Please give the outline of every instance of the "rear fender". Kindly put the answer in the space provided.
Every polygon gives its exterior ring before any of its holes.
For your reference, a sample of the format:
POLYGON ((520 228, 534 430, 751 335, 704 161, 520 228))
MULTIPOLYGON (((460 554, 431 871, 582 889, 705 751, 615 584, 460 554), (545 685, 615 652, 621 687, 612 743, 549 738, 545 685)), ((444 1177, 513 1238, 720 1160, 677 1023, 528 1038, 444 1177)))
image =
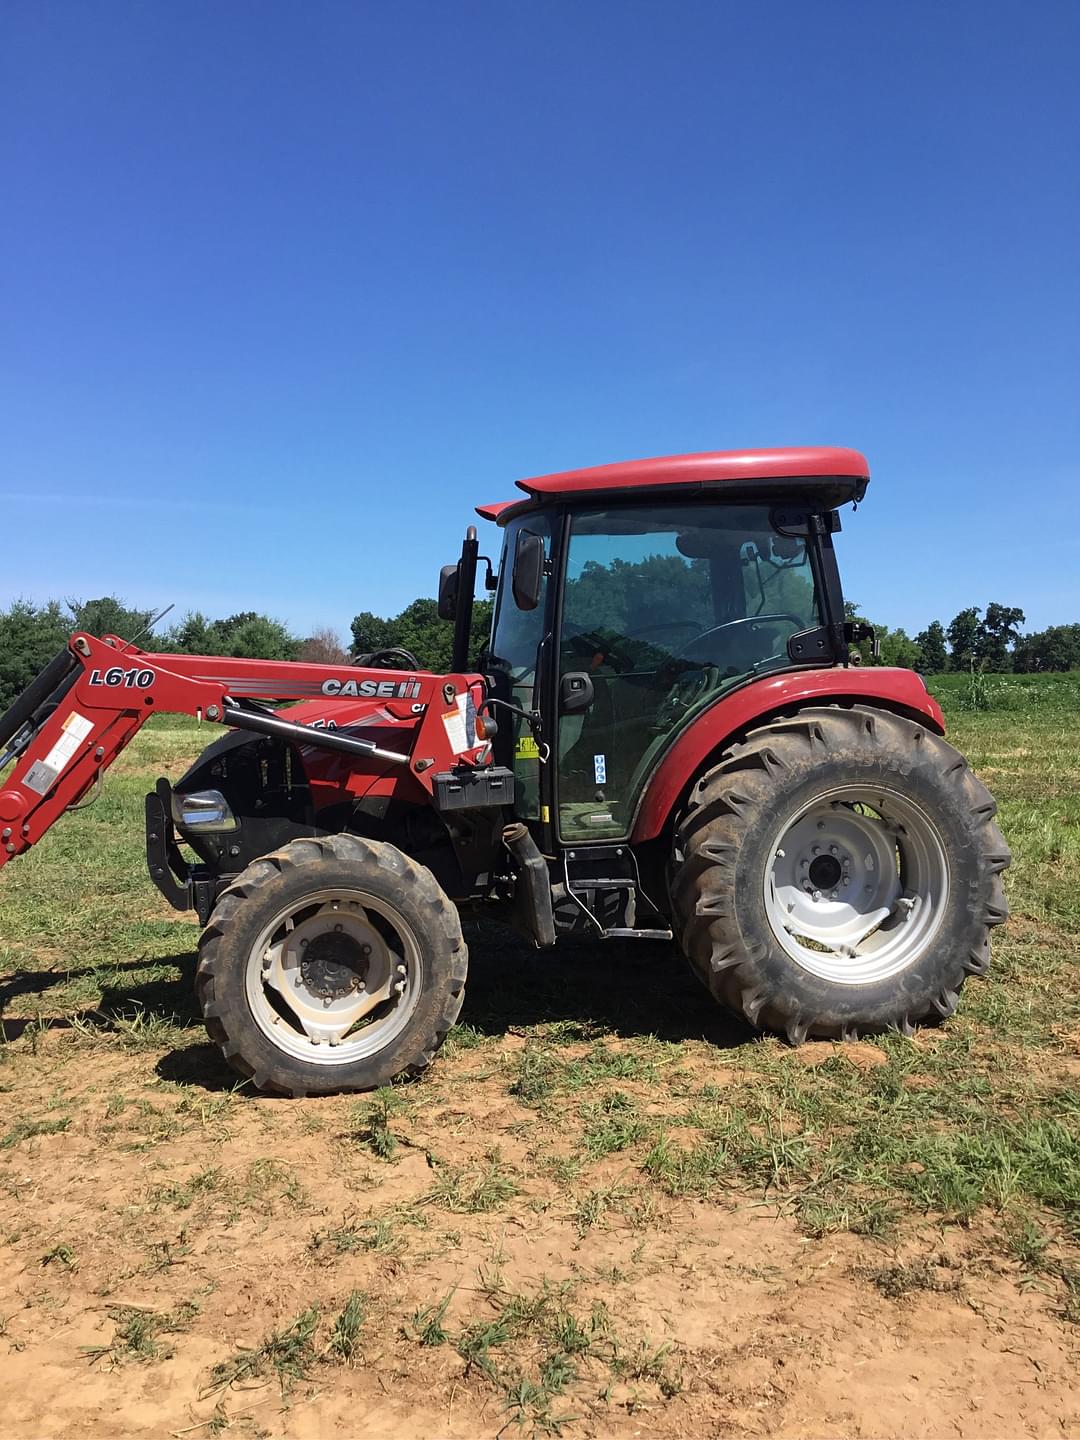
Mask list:
POLYGON ((912 670, 884 667, 801 670, 759 679, 729 694, 704 711, 678 738, 662 758, 640 797, 631 832, 631 842, 639 845, 660 835, 700 774, 725 746, 748 729, 776 714, 806 704, 835 704, 872 703, 912 718, 938 734, 944 734, 944 717, 938 704, 928 692, 922 678, 912 670))

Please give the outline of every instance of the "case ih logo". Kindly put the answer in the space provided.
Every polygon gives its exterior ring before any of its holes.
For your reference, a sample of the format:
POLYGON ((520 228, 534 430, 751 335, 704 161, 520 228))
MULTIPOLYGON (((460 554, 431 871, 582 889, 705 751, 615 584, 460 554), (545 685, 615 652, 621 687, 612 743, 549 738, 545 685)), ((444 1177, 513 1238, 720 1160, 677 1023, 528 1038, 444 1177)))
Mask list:
POLYGON ((358 681, 351 679, 344 681, 332 678, 323 682, 321 688, 323 694, 336 697, 360 697, 414 699, 421 694, 421 682, 416 680, 394 681, 378 681, 370 680, 358 681))

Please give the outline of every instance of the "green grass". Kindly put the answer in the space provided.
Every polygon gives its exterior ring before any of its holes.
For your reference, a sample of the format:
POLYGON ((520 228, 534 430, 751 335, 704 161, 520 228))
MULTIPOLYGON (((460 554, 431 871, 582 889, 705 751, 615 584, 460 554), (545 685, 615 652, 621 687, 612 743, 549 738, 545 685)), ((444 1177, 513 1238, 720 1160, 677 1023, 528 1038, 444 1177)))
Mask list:
POLYGON ((378 1158, 391 1161, 396 1155, 399 1145, 399 1139, 391 1127, 391 1119, 407 1112, 408 1105, 401 1092, 390 1087, 382 1087, 374 1092, 370 1101, 364 1102, 355 1107, 354 1118, 356 1139, 367 1145, 378 1158))
POLYGON ((1080 672, 1005 675, 958 672, 927 677, 928 687, 947 713, 981 710, 1015 715, 1040 714, 1050 711, 1075 714, 1080 705, 1080 672))
POLYGON ((127 1361, 146 1362, 167 1359, 174 1353, 171 1343, 161 1344, 162 1336, 171 1336, 188 1329, 199 1312, 199 1306, 193 1302, 186 1302, 174 1311, 166 1313, 135 1306, 118 1306, 110 1309, 109 1314, 115 1325, 114 1335, 110 1345, 95 1347, 80 1347, 90 1361, 108 1360, 115 1366, 127 1361))
POLYGON ((321 1315, 317 1307, 311 1306, 296 1317, 290 1325, 269 1335, 257 1346, 241 1350, 228 1359, 217 1364, 211 1373, 210 1386, 215 1389, 238 1384, 270 1374, 275 1374, 283 1393, 287 1392, 294 1382, 307 1378, 317 1359, 315 1337, 321 1315))
POLYGON ((416 1313, 405 1334, 423 1348, 451 1344, 465 1365, 465 1379, 476 1376, 502 1396, 503 1406, 515 1423, 537 1433, 558 1433, 580 1415, 561 1398, 580 1381, 585 1390, 601 1391, 600 1381, 643 1384, 669 1399, 682 1388, 671 1342, 655 1346, 646 1336, 622 1333, 602 1303, 585 1310, 575 1304, 576 1282, 552 1283, 546 1280, 531 1289, 510 1292, 497 1283, 486 1286, 482 1305, 456 1322, 447 1319, 454 1292, 416 1313))
POLYGON ((367 1315, 368 1301, 366 1294, 358 1290, 351 1293, 336 1318, 329 1338, 327 1350, 330 1357, 343 1363, 352 1364, 360 1355, 360 1338, 367 1315))
POLYGON ((468 1214, 486 1213, 499 1209, 518 1193, 518 1185, 506 1167, 498 1150, 493 1150, 478 1164, 464 1167, 446 1166, 441 1169, 426 1198, 428 1202, 455 1213, 468 1214))

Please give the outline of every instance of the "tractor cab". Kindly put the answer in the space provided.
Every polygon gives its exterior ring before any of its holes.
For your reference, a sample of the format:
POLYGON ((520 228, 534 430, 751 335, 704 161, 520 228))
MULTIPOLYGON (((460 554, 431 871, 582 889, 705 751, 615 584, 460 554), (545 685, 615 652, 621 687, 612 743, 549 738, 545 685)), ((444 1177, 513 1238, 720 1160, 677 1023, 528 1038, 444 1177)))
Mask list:
POLYGON ((796 668, 848 663, 848 642, 831 535, 839 528, 838 505, 861 497, 869 476, 864 458, 849 450, 792 450, 691 455, 620 464, 521 481, 526 498, 477 511, 503 529, 503 547, 490 644, 481 666, 492 678, 494 711, 508 707, 500 759, 514 770, 516 815, 534 827, 544 848, 629 839, 640 800, 660 761, 683 732, 721 697, 761 677, 796 668))

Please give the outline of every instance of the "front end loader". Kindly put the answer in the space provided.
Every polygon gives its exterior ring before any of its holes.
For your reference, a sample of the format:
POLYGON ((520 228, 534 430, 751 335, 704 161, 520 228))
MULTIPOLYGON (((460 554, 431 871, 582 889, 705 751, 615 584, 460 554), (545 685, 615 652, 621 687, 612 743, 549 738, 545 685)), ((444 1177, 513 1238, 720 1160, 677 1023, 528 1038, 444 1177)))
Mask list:
POLYGON ((990 929, 1007 917, 1001 877, 1009 861, 989 793, 945 738, 941 711, 915 672, 855 664, 867 628, 846 619, 834 544, 843 504, 862 499, 870 475, 862 455, 836 448, 671 456, 519 481, 520 499, 478 508, 502 533, 491 641, 477 657, 466 654, 480 549, 474 528, 440 580, 439 612, 454 625, 453 673, 433 674, 406 650, 381 651, 344 666, 154 653, 78 632, 0 719, 0 867, 39 841, 66 810, 86 800, 142 725, 159 710, 187 713, 224 729, 175 786, 162 779, 145 801, 149 877, 176 910, 193 910, 202 926, 196 984, 208 1030, 232 1065, 261 1089, 294 1095, 369 1088, 428 1066, 461 1008, 468 965, 461 916, 489 916, 514 926, 541 949, 572 933, 605 941, 671 939, 716 1000, 752 1024, 801 1040, 901 1030, 951 1015, 966 977, 987 971, 990 929))

